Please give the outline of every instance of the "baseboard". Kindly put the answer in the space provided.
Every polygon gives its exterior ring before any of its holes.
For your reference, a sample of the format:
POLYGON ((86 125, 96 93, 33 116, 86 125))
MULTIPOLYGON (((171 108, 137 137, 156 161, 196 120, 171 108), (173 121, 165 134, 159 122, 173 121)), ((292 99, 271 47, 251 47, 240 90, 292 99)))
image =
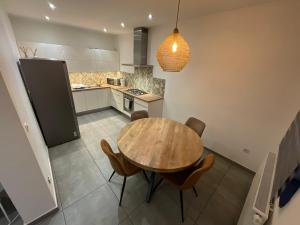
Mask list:
POLYGON ((82 112, 76 113, 77 116, 79 116, 92 113, 99 112, 109 109, 113 108, 110 106, 106 107, 97 109, 90 110, 82 112))
POLYGON ((227 161, 228 159, 231 163, 236 165, 237 166, 242 168, 246 170, 253 175, 257 174, 256 173, 248 168, 243 166, 244 165, 239 164, 236 162, 220 154, 209 148, 205 146, 204 148, 209 151, 213 152, 213 154, 215 154, 226 159, 227 161))

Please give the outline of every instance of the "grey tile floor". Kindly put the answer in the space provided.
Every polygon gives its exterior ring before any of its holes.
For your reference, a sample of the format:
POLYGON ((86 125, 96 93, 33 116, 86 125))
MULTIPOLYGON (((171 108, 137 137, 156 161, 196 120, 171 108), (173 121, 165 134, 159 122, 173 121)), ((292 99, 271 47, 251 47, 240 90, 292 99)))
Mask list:
MULTIPOLYGON (((99 141, 104 138, 110 143, 113 149, 117 152, 116 140, 120 129, 129 122, 128 118, 113 110, 109 109, 104 111, 78 117, 82 138, 78 140, 52 148, 49 151, 55 179, 59 204, 59 211, 36 224, 41 225, 158 225, 172 225, 181 224, 179 198, 178 191, 165 182, 158 188, 150 203, 145 202, 147 184, 142 174, 138 174, 132 177, 128 178, 121 207, 118 206, 119 197, 122 183, 122 178, 116 175, 108 182, 109 177, 112 171, 109 161, 99 148, 99 141)), ((232 225, 236 224, 253 177, 252 173, 230 161, 216 154, 216 161, 212 169, 201 178, 196 186, 199 196, 196 198, 193 192, 189 190, 184 192, 185 225, 232 225)), ((21 224, 18 220, 14 225, 21 224)))

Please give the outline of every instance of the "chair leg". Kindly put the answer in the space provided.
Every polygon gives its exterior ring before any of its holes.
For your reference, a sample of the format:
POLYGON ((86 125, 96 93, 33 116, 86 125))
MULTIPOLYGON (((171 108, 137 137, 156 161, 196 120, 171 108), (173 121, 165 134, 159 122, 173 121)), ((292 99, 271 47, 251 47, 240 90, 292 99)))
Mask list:
POLYGON ((148 184, 149 182, 150 184, 150 181, 145 171, 146 170, 142 170, 144 176, 148 184))
POLYGON ((198 197, 198 194, 195 187, 193 185, 193 190, 195 194, 196 197, 198 197))
POLYGON ((183 194, 182 190, 178 191, 180 192, 180 198, 181 212, 181 217, 183 223, 184 221, 184 213, 183 206, 184 208, 183 203, 183 194))
POLYGON ((109 183, 110 181, 115 173, 115 172, 114 170, 109 179, 109 183))
POLYGON ((122 200, 125 187, 126 183, 126 178, 128 177, 124 176, 124 178, 122 188, 120 197, 119 206, 121 206, 121 204, 122 200))

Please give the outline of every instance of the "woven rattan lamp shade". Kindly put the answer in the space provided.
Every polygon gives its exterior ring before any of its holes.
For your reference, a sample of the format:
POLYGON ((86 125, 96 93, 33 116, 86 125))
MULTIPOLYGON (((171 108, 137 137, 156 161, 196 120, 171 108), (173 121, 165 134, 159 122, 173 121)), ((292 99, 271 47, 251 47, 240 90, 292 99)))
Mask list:
POLYGON ((161 67, 164 71, 173 72, 178 72, 182 70, 188 62, 190 57, 190 49, 187 43, 178 31, 178 29, 175 29, 173 33, 168 36, 160 46, 158 50, 157 51, 157 59, 161 67))

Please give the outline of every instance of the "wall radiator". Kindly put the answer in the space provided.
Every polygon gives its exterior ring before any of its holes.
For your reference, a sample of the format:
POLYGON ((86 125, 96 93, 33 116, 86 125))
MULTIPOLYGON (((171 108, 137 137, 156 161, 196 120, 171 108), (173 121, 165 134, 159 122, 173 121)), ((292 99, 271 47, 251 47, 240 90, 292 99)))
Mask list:
POLYGON ((276 167, 276 160, 277 158, 275 153, 271 152, 269 152, 261 175, 258 187, 254 201, 253 208, 254 215, 253 216, 253 223, 256 225, 262 225, 268 220, 270 209, 270 204, 272 195, 274 179, 275 175, 276 167))
POLYGON ((276 168, 277 156, 274 152, 269 152, 265 160, 261 165, 254 178, 251 186, 245 203, 241 214, 239 220, 238 225, 261 225, 265 224, 268 219, 270 212, 270 202, 272 198, 272 193, 275 174, 276 168))

